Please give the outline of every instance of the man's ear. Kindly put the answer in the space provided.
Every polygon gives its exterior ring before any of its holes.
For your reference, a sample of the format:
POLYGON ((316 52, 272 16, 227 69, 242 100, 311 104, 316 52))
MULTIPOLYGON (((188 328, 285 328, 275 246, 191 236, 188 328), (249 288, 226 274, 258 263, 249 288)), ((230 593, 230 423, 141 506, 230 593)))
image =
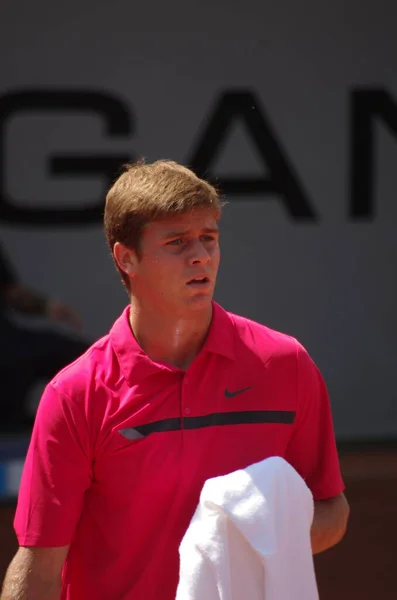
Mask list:
POLYGON ((137 271, 138 259, 135 251, 120 243, 116 242, 113 248, 113 255, 116 262, 120 270, 125 273, 130 277, 134 277, 137 271))

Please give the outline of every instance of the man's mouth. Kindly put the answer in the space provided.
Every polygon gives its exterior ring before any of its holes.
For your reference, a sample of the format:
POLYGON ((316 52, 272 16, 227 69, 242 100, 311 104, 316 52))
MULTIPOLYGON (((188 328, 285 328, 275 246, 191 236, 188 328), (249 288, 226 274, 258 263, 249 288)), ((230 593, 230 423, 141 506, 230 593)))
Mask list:
POLYGON ((210 282, 209 278, 205 276, 200 276, 202 277, 198 277, 194 278, 187 282, 187 285, 197 286, 204 285, 210 283, 210 282))

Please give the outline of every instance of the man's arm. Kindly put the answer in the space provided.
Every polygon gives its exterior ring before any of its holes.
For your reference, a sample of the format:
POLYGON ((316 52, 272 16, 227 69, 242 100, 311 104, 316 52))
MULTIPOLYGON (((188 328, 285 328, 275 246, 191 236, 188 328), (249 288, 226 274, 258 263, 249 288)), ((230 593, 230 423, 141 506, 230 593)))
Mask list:
POLYGON ((286 458, 302 477, 313 494, 314 502, 314 515, 311 532, 311 536, 313 555, 321 552, 337 544, 343 537, 346 529, 349 512, 348 504, 343 493, 344 487, 335 439, 331 409, 328 393, 324 380, 318 368, 303 347, 298 343, 297 350, 297 405, 294 427, 287 449, 286 458))
POLYGON ((62 568, 68 551, 68 547, 75 537, 76 528, 83 512, 86 491, 90 488, 93 474, 90 432, 81 400, 81 391, 76 388, 72 399, 60 389, 61 381, 54 381, 44 390, 36 415, 36 419, 24 465, 19 491, 14 527, 20 548, 9 567, 1 600, 59 600, 62 568))
POLYGON ((48 299, 34 291, 18 283, 13 283, 6 286, 3 291, 4 300, 7 307, 17 312, 29 315, 46 317, 55 322, 63 322, 69 324, 77 329, 81 329, 81 322, 79 316, 73 309, 62 303, 55 300, 48 299))
POLYGON ((314 517, 311 530, 311 541, 313 554, 317 554, 326 550, 337 544, 345 535, 350 510, 349 505, 343 493, 327 500, 314 501, 314 517))
POLYGON ((68 552, 68 546, 53 548, 20 547, 9 567, 6 575, 0 600, 59 600, 62 586, 61 580, 62 568, 68 552))
POLYGON ((11 266, 0 245, 0 293, 3 301, 6 307, 20 313, 36 316, 43 316, 57 322, 63 322, 73 326, 79 330, 81 327, 81 322, 79 317, 73 309, 62 303, 55 300, 51 300, 21 284, 19 282, 11 266))
POLYGON ((3 294, 6 306, 18 312, 40 316, 44 316, 46 312, 47 302, 46 298, 18 283, 12 283, 4 287, 3 294))

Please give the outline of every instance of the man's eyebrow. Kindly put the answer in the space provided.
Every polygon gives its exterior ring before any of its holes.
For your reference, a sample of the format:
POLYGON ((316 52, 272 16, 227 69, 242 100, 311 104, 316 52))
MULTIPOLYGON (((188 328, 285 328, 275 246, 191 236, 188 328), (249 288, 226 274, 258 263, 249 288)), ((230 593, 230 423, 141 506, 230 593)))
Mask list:
MULTIPOLYGON (((188 234, 192 230, 188 229, 184 229, 186 230, 177 230, 166 232, 162 237, 162 239, 166 239, 173 238, 183 237, 188 234)), ((219 233, 219 228, 204 228, 200 230, 206 234, 215 234, 219 233)))

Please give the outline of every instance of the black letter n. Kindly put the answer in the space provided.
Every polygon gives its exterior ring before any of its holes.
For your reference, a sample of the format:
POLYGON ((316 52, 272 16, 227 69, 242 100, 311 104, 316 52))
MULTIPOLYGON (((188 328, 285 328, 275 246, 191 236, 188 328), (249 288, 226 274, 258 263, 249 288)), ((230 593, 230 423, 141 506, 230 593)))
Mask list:
POLYGON ((355 219, 372 219, 374 215, 374 160, 375 150, 374 125, 375 118, 381 119, 397 137, 397 105, 388 92, 382 89, 356 89, 351 92, 350 101, 350 162, 350 216, 355 219))

